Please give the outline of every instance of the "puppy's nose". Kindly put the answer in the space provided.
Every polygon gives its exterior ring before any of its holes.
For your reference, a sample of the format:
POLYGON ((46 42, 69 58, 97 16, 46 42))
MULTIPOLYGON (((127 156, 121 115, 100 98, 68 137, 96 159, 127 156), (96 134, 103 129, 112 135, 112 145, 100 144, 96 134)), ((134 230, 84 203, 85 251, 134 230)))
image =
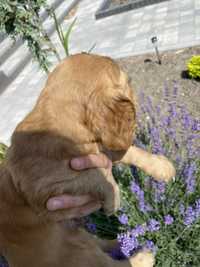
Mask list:
POLYGON ((102 152, 105 153, 107 156, 112 162, 119 161, 122 159, 125 154, 127 150, 123 150, 115 151, 106 149, 102 152))

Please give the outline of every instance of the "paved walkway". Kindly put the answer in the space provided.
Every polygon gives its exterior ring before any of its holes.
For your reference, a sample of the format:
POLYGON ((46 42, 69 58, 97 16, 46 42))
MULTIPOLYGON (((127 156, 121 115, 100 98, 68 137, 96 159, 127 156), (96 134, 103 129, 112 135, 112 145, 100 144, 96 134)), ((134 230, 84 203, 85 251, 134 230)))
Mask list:
MULTIPOLYGON (((150 38, 155 35, 159 38, 159 47, 161 51, 172 49, 196 45, 200 45, 200 0, 171 0, 154 5, 131 11, 95 21, 94 15, 103 0, 82 0, 79 5, 78 11, 76 15, 78 19, 71 36, 71 53, 75 53, 83 51, 88 51, 95 43, 96 45, 93 52, 110 56, 115 58, 145 53, 154 51, 153 50, 150 38)), ((2 92, 0 92, 0 141, 9 144, 12 132, 17 124, 33 106, 45 82, 46 75, 39 70, 36 63, 29 62, 8 87, 2 92)), ((12 63, 23 59, 25 53, 28 53, 25 47, 20 45, 13 54, 10 55, 0 67, 0 81, 5 76, 12 72, 12 63)), ((59 16, 63 15, 63 12, 72 0, 70 1, 61 1, 56 11, 59 16)), ((8 45, 10 48, 10 40, 7 38, 0 43, 0 62, 1 60, 2 46, 6 52, 8 45)), ((52 39, 58 47, 64 57, 62 49, 58 43, 57 37, 54 32, 52 39)), ((53 24, 48 18, 44 23, 47 28, 53 24)), ((67 26, 72 19, 69 21, 64 21, 62 26, 67 26)))

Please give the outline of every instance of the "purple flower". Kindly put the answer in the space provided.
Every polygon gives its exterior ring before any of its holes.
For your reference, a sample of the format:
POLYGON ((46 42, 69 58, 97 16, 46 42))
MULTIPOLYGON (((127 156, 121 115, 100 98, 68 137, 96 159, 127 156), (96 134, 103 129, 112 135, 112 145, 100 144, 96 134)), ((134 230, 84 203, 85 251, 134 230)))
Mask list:
POLYGON ((194 202, 196 203, 192 206, 189 206, 185 211, 183 214, 183 220, 185 225, 189 226, 194 223, 198 218, 199 220, 200 214, 200 199, 198 199, 194 202))
POLYGON ((149 108, 150 111, 153 112, 154 112, 154 107, 152 101, 152 100, 148 95, 146 99, 147 99, 147 104, 149 108))
POLYGON ((150 219, 148 222, 148 223, 147 227, 148 231, 153 232, 158 231, 160 228, 160 222, 154 219, 150 219))
POLYGON ((139 207, 142 212, 145 213, 146 213, 153 210, 154 209, 150 206, 152 205, 148 205, 150 204, 144 202, 144 200, 141 200, 139 203, 139 207))
POLYGON ((109 253, 109 254, 113 259, 117 260, 121 260, 125 259, 125 257, 120 248, 121 247, 115 247, 117 248, 113 248, 109 253))
POLYGON ((165 225, 171 225, 174 221, 174 219, 171 215, 167 214, 169 215, 164 216, 164 221, 165 225))
POLYGON ((138 225, 131 231, 131 235, 136 237, 141 236, 142 236, 146 233, 146 229, 147 230, 145 225, 138 225))
POLYGON ((165 192, 166 187, 166 183, 164 182, 156 182, 156 189, 159 190, 160 193, 164 194, 165 192))
POLYGON ((192 124, 192 119, 190 115, 186 110, 185 107, 182 107, 182 124, 185 130, 191 129, 190 128, 192 124))
POLYGON ((128 233, 119 234, 118 237, 118 241, 120 245, 121 252, 123 253, 125 257, 130 257, 131 255, 134 251, 135 250, 139 247, 139 243, 136 237, 133 236, 129 233, 131 232, 126 232, 128 233))
POLYGON ((199 121, 196 119, 194 119, 192 125, 192 130, 195 131, 200 131, 200 121, 199 121))
POLYGON ((139 178, 139 174, 138 170, 135 166, 131 166, 131 172, 134 178, 137 178, 135 179, 139 178))
POLYGON ((154 190, 154 200, 156 203, 160 203, 161 201, 165 200, 165 193, 164 195, 165 191, 166 185, 164 182, 160 182, 152 181, 152 186, 154 190))
POLYGON ((151 136, 150 136, 152 144, 152 148, 153 152, 157 154, 161 154, 163 153, 162 142, 160 136, 160 134, 158 130, 154 125, 152 128, 151 126, 150 133, 151 136))
POLYGON ((138 201, 139 201, 139 205, 140 211, 144 212, 142 213, 147 213, 148 211, 152 211, 152 207, 147 203, 145 202, 144 193, 144 192, 140 187, 135 181, 133 181, 131 182, 131 186, 130 188, 132 192, 133 193, 135 194, 138 201))
POLYGON ((174 81, 173 94, 173 98, 176 99, 178 92, 178 88, 177 81, 174 81))
POLYGON ((0 267, 9 267, 9 266, 6 260, 3 256, 0 256, 0 267))
POLYGON ((159 115, 161 111, 161 108, 158 104, 156 107, 156 111, 158 115, 159 115))
POLYGON ((187 142, 186 145, 187 155, 189 159, 194 158, 194 141, 195 140, 191 139, 188 138, 186 142, 187 142))
POLYGON ((170 127, 166 129, 166 131, 169 137, 170 137, 175 140, 176 138, 176 130, 172 128, 171 129, 170 127))
POLYGON ((164 85, 164 94, 165 100, 168 100, 169 96, 169 86, 168 88, 167 83, 165 80, 164 85))
POLYGON ((184 224, 187 226, 191 225, 195 220, 196 218, 196 216, 194 208, 191 206, 189 206, 186 210, 184 216, 184 224))
POLYGON ((131 189, 132 193, 137 194, 135 195, 140 196, 142 194, 143 196, 144 192, 142 192, 138 184, 134 181, 132 181, 131 184, 131 189))
POLYGON ((92 233, 95 233, 96 231, 96 224, 89 222, 87 222, 86 225, 88 231, 92 233))
POLYGON ((171 124, 171 117, 169 116, 166 117, 166 116, 162 118, 161 122, 161 126, 165 129, 167 129, 171 124))
POLYGON ((119 216, 118 219, 121 224, 126 225, 128 224, 128 218, 126 214, 123 214, 119 216))
POLYGON ((177 155, 175 160, 176 160, 177 165, 181 164, 182 163, 182 159, 180 155, 177 155))
POLYGON ((196 169, 196 164, 197 163, 193 162, 186 166, 186 167, 184 171, 186 186, 187 194, 193 193, 195 190, 196 183, 195 174, 194 176, 196 169))
POLYGON ((177 118, 178 117, 178 113, 177 112, 175 103, 169 103, 169 111, 168 109, 169 115, 173 118, 177 118))
POLYGON ((147 240, 144 246, 144 248, 148 249, 149 250, 150 250, 155 254, 157 250, 157 248, 152 240, 147 240))
POLYGON ((197 139, 199 140, 200 139, 200 135, 196 133, 194 133, 188 136, 188 140, 192 140, 197 139))

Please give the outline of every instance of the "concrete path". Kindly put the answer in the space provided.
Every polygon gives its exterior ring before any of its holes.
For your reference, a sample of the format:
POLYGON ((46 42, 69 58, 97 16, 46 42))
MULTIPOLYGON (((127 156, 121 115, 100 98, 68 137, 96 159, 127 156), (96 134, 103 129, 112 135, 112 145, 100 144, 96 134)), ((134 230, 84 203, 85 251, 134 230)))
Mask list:
MULTIPOLYGON (((79 3, 79 7, 76 15, 78 19, 71 36, 71 44, 70 42, 71 53, 75 53, 83 51, 87 51, 96 43, 93 53, 97 53, 110 56, 116 58, 140 54, 154 51, 150 40, 151 37, 156 35, 159 40, 159 48, 161 51, 178 48, 186 47, 200 44, 200 0, 171 0, 150 6, 105 18, 96 21, 94 15, 103 0, 83 0, 79 3)), ((37 64, 30 61, 30 55, 25 46, 20 43, 13 52, 11 41, 7 38, 0 38, 0 84, 8 77, 12 77, 12 81, 9 85, 5 84, 0 90, 0 141, 9 144, 11 135, 16 125, 32 108, 43 86, 47 76, 39 70, 37 64), (20 71, 16 72, 19 65, 22 67, 20 71)), ((62 22, 63 27, 68 26, 72 19, 63 21, 64 16, 72 1, 51 0, 52 3, 56 2, 56 12, 62 22)), ((64 58, 64 53, 54 31, 52 38, 64 58)), ((52 29, 52 23, 50 19, 46 18, 44 22, 45 26, 52 29)), ((53 57, 54 67, 57 61, 53 57)))

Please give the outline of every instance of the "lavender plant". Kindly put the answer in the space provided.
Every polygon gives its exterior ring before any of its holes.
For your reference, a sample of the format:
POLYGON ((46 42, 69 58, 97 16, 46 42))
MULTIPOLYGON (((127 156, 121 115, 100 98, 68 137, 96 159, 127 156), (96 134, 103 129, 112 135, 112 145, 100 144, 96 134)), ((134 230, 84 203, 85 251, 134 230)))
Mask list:
POLYGON ((122 200, 122 208, 114 218, 114 224, 111 219, 105 219, 102 214, 98 213, 91 216, 91 220, 96 226, 96 233, 107 238, 117 238, 120 245, 111 252, 111 256, 117 259, 120 259, 129 257, 140 249, 147 248, 153 251, 156 256, 156 267, 196 267, 200 265, 200 152, 200 121, 189 114, 186 108, 178 102, 178 87, 175 82, 171 91, 165 84, 162 102, 154 105, 150 97, 141 94, 140 99, 140 110, 138 116, 138 123, 137 138, 135 142, 139 146, 148 149, 158 154, 163 153, 174 162, 177 172, 175 179, 167 184, 161 182, 157 182, 143 172, 133 166, 131 168, 119 166, 113 169, 113 173, 119 184, 121 190, 122 200))

